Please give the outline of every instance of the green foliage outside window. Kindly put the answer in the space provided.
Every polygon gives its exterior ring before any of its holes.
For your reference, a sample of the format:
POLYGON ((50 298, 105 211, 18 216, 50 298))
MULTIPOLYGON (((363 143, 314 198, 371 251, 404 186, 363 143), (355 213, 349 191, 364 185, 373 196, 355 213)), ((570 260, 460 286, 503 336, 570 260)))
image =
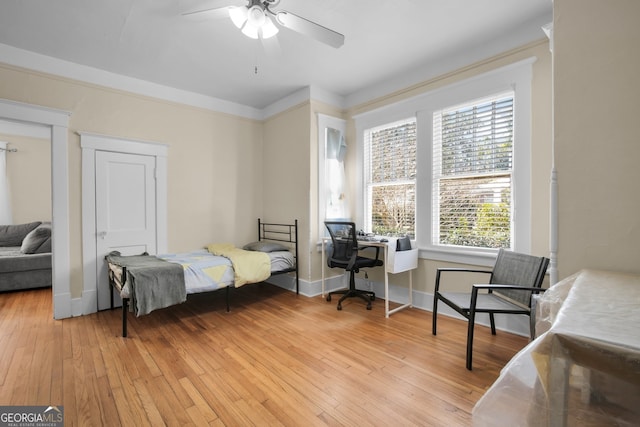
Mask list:
POLYGON ((484 102, 459 107, 433 115, 438 136, 434 145, 434 157, 436 161, 434 181, 434 191, 436 195, 434 216, 438 222, 438 235, 434 236, 435 244, 485 248, 510 248, 512 244, 511 237, 511 179, 513 152, 513 96, 506 96, 484 102))
POLYGON ((368 176, 369 208, 371 223, 371 232, 380 235, 392 236, 415 235, 416 171, 416 153, 417 149, 416 132, 416 120, 409 120, 372 130, 366 146, 368 160, 368 176))

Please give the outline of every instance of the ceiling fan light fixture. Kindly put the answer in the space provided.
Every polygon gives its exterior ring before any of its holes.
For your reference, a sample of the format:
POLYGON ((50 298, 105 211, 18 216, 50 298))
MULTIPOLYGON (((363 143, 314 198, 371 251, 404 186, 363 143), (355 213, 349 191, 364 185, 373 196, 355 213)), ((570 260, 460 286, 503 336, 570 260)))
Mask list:
POLYGON ((344 43, 345 39, 344 35, 305 18, 283 10, 274 11, 273 7, 278 6, 281 0, 246 0, 246 6, 232 7, 241 0, 207 0, 214 3, 213 7, 201 7, 182 13, 188 15, 205 12, 226 12, 234 24, 238 28, 248 37, 255 39, 268 39, 279 33, 279 25, 291 30, 310 37, 335 48, 340 48, 344 43))
POLYGON ((265 16, 265 21, 261 28, 262 37, 263 39, 267 39, 272 37, 276 35, 279 31, 277 27, 273 22, 268 16, 265 16))
POLYGON ((265 39, 275 36, 279 31, 270 17, 266 15, 266 9, 258 5, 254 5, 250 7, 233 7, 229 8, 229 15, 232 21, 237 28, 241 29, 242 33, 248 37, 257 40, 260 36, 265 39))
POLYGON ((259 37, 259 27, 256 27, 247 22, 242 29, 242 33, 248 37, 254 39, 258 39, 259 37))
POLYGON ((237 28, 241 29, 247 20, 247 15, 248 9, 245 7, 229 7, 229 15, 232 21, 237 28))
POLYGON ((247 16, 247 25, 251 25, 259 29, 265 23, 266 19, 265 11, 262 6, 257 5, 253 5, 248 9, 247 16))

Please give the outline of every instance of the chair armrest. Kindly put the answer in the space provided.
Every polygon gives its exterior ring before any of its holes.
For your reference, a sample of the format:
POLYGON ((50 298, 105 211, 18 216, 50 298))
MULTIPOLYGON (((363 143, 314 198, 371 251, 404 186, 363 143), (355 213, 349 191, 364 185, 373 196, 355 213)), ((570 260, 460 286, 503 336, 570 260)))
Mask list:
POLYGON ((546 288, 534 287, 527 287, 516 285, 494 284, 474 284, 472 292, 476 292, 481 289, 496 290, 504 289, 507 290, 518 290, 534 292, 540 293, 546 291, 546 288))
POLYGON ((440 272, 463 272, 482 273, 492 273, 492 270, 471 269, 467 268, 438 268, 437 271, 440 272))
POLYGON ((441 273, 445 272, 449 272, 453 273, 456 272, 479 273, 491 274, 493 272, 490 270, 471 269, 467 268, 438 268, 436 274, 435 292, 439 291, 440 283, 440 279, 441 273))
POLYGON ((525 287, 517 285, 491 284, 475 284, 472 286, 472 290, 470 306, 470 311, 474 313, 475 309, 477 300, 478 292, 481 289, 487 289, 490 291, 503 289, 516 290, 535 292, 543 292, 547 290, 542 288, 536 287, 525 287))
POLYGON ((358 247, 358 252, 363 250, 370 249, 374 249, 376 250, 376 254, 375 259, 377 260, 379 259, 380 247, 378 246, 371 246, 363 245, 365 246, 358 247))

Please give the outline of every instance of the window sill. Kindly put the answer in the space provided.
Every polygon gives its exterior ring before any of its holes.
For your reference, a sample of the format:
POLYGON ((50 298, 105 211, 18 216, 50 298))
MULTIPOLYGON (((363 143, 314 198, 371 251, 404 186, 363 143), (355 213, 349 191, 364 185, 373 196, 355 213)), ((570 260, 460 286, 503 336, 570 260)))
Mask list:
POLYGON ((419 253, 419 258, 430 260, 464 264, 476 266, 490 267, 494 266, 497 250, 467 250, 424 248, 420 248, 419 253))

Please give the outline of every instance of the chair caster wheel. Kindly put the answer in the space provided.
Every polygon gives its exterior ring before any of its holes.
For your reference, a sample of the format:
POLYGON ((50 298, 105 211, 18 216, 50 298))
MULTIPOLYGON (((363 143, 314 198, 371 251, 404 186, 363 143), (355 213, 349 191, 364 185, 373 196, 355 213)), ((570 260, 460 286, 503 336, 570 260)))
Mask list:
POLYGON ((342 306, 340 305, 341 304, 337 305, 337 310, 340 311, 342 310, 342 306))
POLYGON ((372 308, 371 304, 367 304, 366 309, 368 310, 372 310, 372 308))
POLYGON ((327 295, 326 300, 328 302, 332 301, 331 300, 331 296, 329 295, 327 295))

